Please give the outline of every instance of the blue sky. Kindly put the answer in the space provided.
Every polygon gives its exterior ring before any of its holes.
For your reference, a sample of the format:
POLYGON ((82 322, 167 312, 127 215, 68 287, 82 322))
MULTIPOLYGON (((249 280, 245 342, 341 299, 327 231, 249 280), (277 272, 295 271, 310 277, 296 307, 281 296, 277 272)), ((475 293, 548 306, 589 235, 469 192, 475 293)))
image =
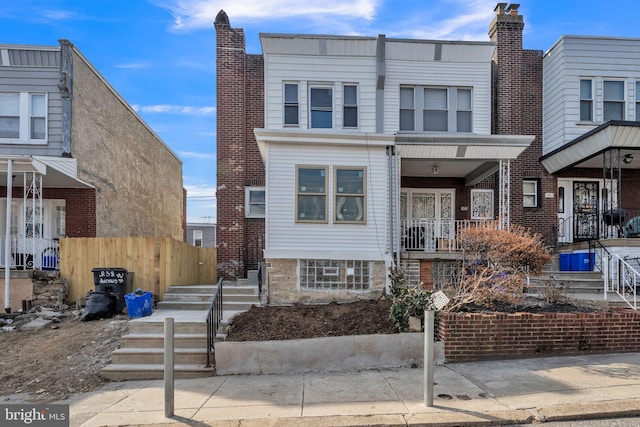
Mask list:
MULTIPOLYGON (((57 46, 59 39, 68 39, 75 45, 163 140, 183 161, 184 184, 188 191, 187 218, 189 222, 215 222, 215 152, 216 148, 215 61, 215 33, 213 22, 219 10, 225 10, 233 27, 244 28, 248 53, 260 53, 259 32, 357 35, 457 40, 488 40, 487 30, 497 1, 475 0, 324 0, 320 2, 293 0, 54 0, 0 0, 0 44, 15 44, 57 46)), ((520 10, 525 19, 524 48, 546 51, 562 34, 640 37, 637 21, 640 11, 640 2, 628 1, 613 7, 594 0, 552 2, 542 0, 521 1, 520 10)))

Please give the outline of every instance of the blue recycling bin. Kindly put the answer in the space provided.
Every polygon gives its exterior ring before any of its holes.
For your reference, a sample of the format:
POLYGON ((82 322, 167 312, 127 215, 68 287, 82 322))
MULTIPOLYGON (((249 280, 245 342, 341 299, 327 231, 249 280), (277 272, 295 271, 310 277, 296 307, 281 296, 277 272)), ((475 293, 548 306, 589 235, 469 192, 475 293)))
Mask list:
POLYGON ((130 318, 138 318, 148 316, 152 314, 152 296, 151 292, 146 292, 138 293, 134 292, 125 295, 125 300, 128 314, 130 318))
POLYGON ((567 253, 562 253, 564 254, 559 254, 559 263, 560 271, 571 271, 571 254, 567 253))
POLYGON ((595 261, 595 253, 572 253, 571 256, 571 271, 592 271, 594 267, 595 261))

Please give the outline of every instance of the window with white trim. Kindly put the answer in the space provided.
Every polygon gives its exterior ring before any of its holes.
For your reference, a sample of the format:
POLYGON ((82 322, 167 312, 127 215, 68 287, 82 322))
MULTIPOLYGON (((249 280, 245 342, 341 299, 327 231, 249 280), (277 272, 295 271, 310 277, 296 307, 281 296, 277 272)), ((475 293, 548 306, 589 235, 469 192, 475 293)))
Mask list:
POLYGON ((593 83, 592 79, 580 79, 580 121, 589 122, 593 121, 593 83))
POLYGON ((535 179, 524 179, 523 182, 523 207, 527 208, 531 208, 538 207, 539 199, 539 180, 535 179))
POLYGON ((493 209, 494 203, 494 194, 493 190, 487 189, 471 189, 471 219, 480 220, 488 220, 493 219, 494 213, 493 209))
POLYGON ((453 132, 469 133, 473 131, 473 111, 472 88, 451 86, 440 87, 432 86, 420 86, 416 87, 400 87, 400 116, 399 131, 453 132), (416 111, 415 105, 419 106, 416 111))
POLYGON ((298 84, 292 83, 284 83, 284 126, 295 126, 299 125, 299 111, 298 88, 298 84))
POLYGON ((348 128, 358 128, 358 96, 357 85, 345 84, 343 87, 343 127, 348 128))
POLYGON ((265 218, 265 187, 245 187, 245 218, 265 218))
POLYGON ((414 87, 400 87, 400 130, 409 131, 415 131, 415 110, 414 87))
POLYGON ((196 247, 203 247, 203 230, 193 230, 193 245, 196 247))
POLYGON ((624 120, 624 81, 605 80, 603 83, 603 122, 611 120, 624 120))
POLYGON ((0 142, 5 143, 42 143, 46 141, 47 135, 47 97, 45 93, 11 92, 0 92, 0 142))
POLYGON ((333 128, 333 91, 332 87, 311 86, 309 90, 310 128, 333 128))
POLYGON ((366 185, 366 168, 358 168, 336 167, 335 170, 335 223, 357 223, 364 224, 366 220, 365 187, 366 185))
POLYGON ((327 166, 296 166, 296 222, 304 222, 327 223, 327 166))

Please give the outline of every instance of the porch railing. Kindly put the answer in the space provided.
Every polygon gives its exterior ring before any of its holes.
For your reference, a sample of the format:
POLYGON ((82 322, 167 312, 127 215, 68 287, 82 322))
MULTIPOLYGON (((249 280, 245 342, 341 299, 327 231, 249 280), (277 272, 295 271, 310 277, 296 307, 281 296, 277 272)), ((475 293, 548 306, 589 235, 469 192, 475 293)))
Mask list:
MULTIPOLYGON (((17 235, 19 236, 10 236, 10 268, 16 269, 29 270, 35 269, 40 270, 59 270, 59 241, 56 239, 46 239, 26 237, 17 235)), ((5 246, 6 236, 2 235, 0 238, 0 265, 3 269, 5 265, 5 246)))
POLYGON ((477 228, 498 227, 498 220, 445 220, 423 219, 402 220, 400 233, 401 243, 401 247, 403 251, 413 250, 413 251, 436 252, 452 252, 460 250, 458 239, 459 233, 464 230, 472 228, 477 228))
POLYGON ((605 300, 609 292, 617 293, 633 310, 638 310, 638 298, 637 294, 638 290, 638 283, 640 276, 640 272, 635 268, 626 260, 615 254, 607 254, 603 260, 603 273, 605 285, 605 300))

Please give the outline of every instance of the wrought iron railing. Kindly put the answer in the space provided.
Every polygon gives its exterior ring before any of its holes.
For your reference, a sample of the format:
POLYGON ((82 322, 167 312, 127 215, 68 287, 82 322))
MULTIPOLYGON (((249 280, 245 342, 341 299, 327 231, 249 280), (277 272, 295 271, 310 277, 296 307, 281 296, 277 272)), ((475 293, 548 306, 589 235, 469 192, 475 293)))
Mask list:
POLYGON ((451 252, 459 250, 458 237, 461 231, 472 228, 477 228, 498 227, 498 220, 445 220, 423 219, 402 220, 400 234, 402 250, 418 250, 428 252, 451 252))
POLYGON ((263 260, 263 252, 265 247, 264 234, 258 234, 252 239, 246 242, 244 246, 239 249, 239 254, 238 259, 241 260, 241 265, 239 266, 237 274, 238 278, 247 278, 248 272, 250 270, 258 270, 263 260))
MULTIPOLYGON (((60 261, 59 258, 59 243, 58 239, 49 239, 35 238, 19 235, 10 236, 10 268, 29 270, 35 269, 40 270, 58 270, 60 261)), ((5 242, 6 236, 2 235, 0 238, 0 266, 4 268, 5 260, 5 242)))
POLYGON ((207 329, 207 358, 206 367, 211 367, 211 356, 215 351, 215 341, 219 327, 223 318, 223 279, 220 278, 217 285, 216 292, 211 303, 206 319, 207 329))

